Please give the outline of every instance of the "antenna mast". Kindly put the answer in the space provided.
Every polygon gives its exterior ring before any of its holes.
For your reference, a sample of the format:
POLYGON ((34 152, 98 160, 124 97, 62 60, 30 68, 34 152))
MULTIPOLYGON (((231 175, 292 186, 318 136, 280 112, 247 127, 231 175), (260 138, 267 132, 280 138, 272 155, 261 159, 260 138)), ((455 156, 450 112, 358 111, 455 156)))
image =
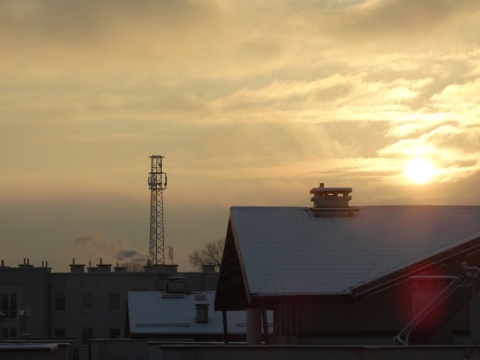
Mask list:
POLYGON ((167 186, 167 175, 162 170, 162 160, 164 157, 160 155, 150 155, 151 163, 151 170, 149 174, 148 181, 149 188, 151 192, 150 223, 149 255, 152 265, 165 264, 164 245, 164 229, 163 206, 163 191, 167 186))

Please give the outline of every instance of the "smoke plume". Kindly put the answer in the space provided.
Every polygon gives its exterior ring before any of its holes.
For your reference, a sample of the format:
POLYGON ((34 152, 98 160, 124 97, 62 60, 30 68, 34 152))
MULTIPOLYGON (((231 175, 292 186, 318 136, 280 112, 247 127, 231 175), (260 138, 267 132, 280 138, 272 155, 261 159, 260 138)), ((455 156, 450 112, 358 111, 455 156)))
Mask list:
POLYGON ((113 239, 107 237, 103 234, 98 232, 91 232, 89 233, 82 234, 75 238, 73 242, 75 254, 75 257, 80 258, 83 260, 95 262, 102 258, 103 263, 117 263, 115 262, 128 263, 145 264, 148 258, 148 256, 132 246, 131 245, 126 237, 121 236, 113 239))

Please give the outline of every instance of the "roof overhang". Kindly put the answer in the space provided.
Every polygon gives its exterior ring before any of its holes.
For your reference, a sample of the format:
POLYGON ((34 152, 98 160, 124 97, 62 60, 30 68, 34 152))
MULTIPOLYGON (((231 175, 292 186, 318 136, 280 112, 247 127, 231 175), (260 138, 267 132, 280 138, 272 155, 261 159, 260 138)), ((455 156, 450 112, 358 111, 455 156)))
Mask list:
POLYGON ((407 266, 399 270, 392 272, 367 283, 361 285, 352 289, 353 298, 365 297, 394 286, 398 284, 406 281, 413 276, 428 273, 434 269, 446 266, 448 264, 458 265, 458 269, 452 269, 455 275, 460 276, 463 272, 461 262, 467 257, 471 256, 476 253, 480 252, 480 233, 476 233, 471 235, 470 239, 466 238, 462 244, 442 251, 433 256, 416 263, 407 266))
POLYGON ((265 307, 268 309, 272 309, 277 304, 319 304, 344 303, 354 301, 353 293, 343 293, 341 294, 281 294, 273 295, 251 294, 249 307, 265 307))
POLYGON ((230 215, 228 226, 219 277, 214 304, 215 311, 224 310, 244 310, 249 306, 250 300, 250 295, 243 265, 235 237, 236 237, 233 219, 230 215))

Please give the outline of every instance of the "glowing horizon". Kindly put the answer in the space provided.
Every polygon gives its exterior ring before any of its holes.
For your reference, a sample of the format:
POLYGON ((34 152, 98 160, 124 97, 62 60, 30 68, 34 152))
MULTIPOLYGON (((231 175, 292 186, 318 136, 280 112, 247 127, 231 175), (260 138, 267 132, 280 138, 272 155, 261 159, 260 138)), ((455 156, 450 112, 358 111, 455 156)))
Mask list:
POLYGON ((480 110, 477 99, 480 90, 479 63, 480 2, 470 0, 425 2, 413 0, 266 1, 198 0, 164 1, 148 0, 133 4, 127 1, 31 0, 0 2, 0 43, 4 50, 0 59, 0 135, 1 165, 0 212, 5 220, 0 228, 0 249, 8 263, 17 263, 22 257, 48 261, 55 268, 65 268, 73 255, 85 262, 92 252, 73 247, 76 239, 87 234, 106 249, 118 249, 118 244, 147 253, 149 193, 146 183, 150 154, 163 154, 170 187, 165 193, 165 245, 175 248, 175 261, 188 271, 188 252, 224 235, 230 205, 309 206, 308 190, 323 181, 328 186, 352 186, 354 204, 479 204, 480 192, 475 185, 480 179, 480 110), (405 177, 405 163, 420 155, 434 163, 433 179, 420 185, 405 177))

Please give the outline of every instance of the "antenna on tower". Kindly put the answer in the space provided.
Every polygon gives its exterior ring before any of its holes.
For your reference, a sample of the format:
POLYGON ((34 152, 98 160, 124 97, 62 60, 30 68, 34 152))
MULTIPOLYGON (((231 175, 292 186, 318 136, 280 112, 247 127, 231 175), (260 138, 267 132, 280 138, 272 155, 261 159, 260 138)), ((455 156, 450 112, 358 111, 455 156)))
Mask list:
POLYGON ((169 246, 168 251, 168 257, 171 261, 172 266, 173 264, 173 247, 169 246))
POLYGON ((163 190, 165 190, 167 185, 167 174, 162 171, 162 160, 164 157, 160 155, 150 155, 151 163, 151 170, 149 174, 148 181, 149 188, 151 192, 150 223, 149 255, 152 265, 165 264, 164 243, 164 229, 163 206, 163 190))

